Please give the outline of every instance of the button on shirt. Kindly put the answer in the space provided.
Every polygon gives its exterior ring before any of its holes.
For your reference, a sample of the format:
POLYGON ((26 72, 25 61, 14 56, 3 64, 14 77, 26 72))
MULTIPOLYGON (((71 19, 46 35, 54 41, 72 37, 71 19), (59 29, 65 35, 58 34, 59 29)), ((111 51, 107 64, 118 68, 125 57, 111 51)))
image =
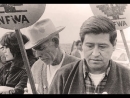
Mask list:
POLYGON ((99 85, 98 83, 97 88, 94 84, 94 83, 89 75, 88 66, 86 61, 84 59, 83 66, 83 73, 85 81, 85 84, 86 94, 93 94, 98 93, 99 94, 105 92, 103 91, 106 84, 108 75, 110 70, 110 64, 109 62, 109 66, 106 72, 105 71, 105 76, 104 77, 101 81, 100 83, 99 81, 99 85))

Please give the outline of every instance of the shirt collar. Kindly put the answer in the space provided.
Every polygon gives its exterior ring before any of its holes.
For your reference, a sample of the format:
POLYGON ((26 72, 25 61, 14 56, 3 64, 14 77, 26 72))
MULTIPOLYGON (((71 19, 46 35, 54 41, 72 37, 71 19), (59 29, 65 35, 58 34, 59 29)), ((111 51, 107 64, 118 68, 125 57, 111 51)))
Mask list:
MULTIPOLYGON (((89 73, 88 67, 87 63, 85 59, 83 59, 83 71, 84 79, 86 77, 86 73, 89 73)), ((109 60, 109 64, 107 69, 105 73, 107 77, 108 75, 110 70, 111 62, 109 60)))

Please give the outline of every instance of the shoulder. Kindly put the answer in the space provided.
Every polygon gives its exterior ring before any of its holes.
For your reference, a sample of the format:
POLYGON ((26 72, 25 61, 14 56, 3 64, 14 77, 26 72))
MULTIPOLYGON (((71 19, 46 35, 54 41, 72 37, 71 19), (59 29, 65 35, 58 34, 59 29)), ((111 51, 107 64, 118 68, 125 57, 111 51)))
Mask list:
POLYGON ((59 75, 62 76, 60 75, 64 76, 68 75, 75 67, 76 69, 76 65, 82 60, 77 60, 79 61, 70 62, 72 63, 67 64, 59 69, 57 72, 57 75, 59 75))
POLYGON ((40 74, 42 71, 43 65, 44 67, 44 62, 42 60, 38 59, 32 66, 31 70, 34 80, 35 83, 39 83, 40 77, 41 74, 40 74))
POLYGON ((128 68, 125 66, 114 61, 111 62, 114 63, 116 65, 116 69, 114 70, 118 70, 118 72, 122 75, 129 75, 130 77, 130 68, 128 68))
POLYGON ((68 57, 68 60, 71 60, 76 61, 81 60, 81 59, 72 55, 67 54, 65 55, 67 59, 68 57))
POLYGON ((43 65, 45 63, 40 59, 37 60, 37 62, 36 60, 32 66, 32 68, 42 67, 40 66, 43 65))
POLYGON ((40 59, 39 59, 33 64, 31 69, 32 73, 35 73, 41 70, 43 65, 44 65, 44 62, 40 59))
POLYGON ((74 53, 77 53, 79 51, 76 49, 72 51, 72 55, 74 53))

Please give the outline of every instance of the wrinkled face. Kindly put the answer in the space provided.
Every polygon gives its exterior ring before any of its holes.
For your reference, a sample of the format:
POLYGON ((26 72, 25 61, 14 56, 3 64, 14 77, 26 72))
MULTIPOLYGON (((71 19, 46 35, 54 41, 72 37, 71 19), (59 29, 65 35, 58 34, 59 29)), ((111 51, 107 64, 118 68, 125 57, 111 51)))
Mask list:
POLYGON ((55 42, 53 42, 49 40, 49 41, 43 43, 33 48, 35 50, 36 54, 36 56, 40 58, 42 61, 48 65, 52 64, 55 59, 57 55, 57 50, 56 52, 57 49, 55 45, 55 42))
POLYGON ((6 46, 2 46, 4 47, 1 47, 1 49, 3 52, 5 56, 6 60, 6 61, 10 61, 14 59, 14 58, 10 50, 11 49, 6 47, 6 46))
POLYGON ((99 69, 99 70, 107 66, 109 62, 109 58, 110 59, 113 52, 115 48, 116 47, 112 45, 109 40, 109 34, 96 34, 98 35, 90 34, 86 34, 84 40, 82 47, 83 49, 84 56, 86 60, 89 67, 90 68, 95 69, 99 69))

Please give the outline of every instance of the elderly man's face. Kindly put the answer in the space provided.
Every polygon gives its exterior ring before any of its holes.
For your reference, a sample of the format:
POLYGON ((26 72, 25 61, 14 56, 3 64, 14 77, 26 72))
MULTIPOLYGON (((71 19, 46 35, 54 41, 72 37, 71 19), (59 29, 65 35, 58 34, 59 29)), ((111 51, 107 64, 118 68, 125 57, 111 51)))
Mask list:
POLYGON ((82 47, 83 48, 84 56, 86 60, 89 67, 89 68, 97 70, 101 70, 107 66, 111 57, 112 54, 115 48, 110 42, 109 39, 109 34, 96 34, 98 35, 90 34, 86 34, 84 40, 82 47))
POLYGON ((42 61, 48 65, 52 64, 55 59, 57 55, 57 51, 55 50, 58 48, 55 47, 55 43, 51 41, 47 41, 33 48, 36 52, 36 56, 39 57, 42 61))

